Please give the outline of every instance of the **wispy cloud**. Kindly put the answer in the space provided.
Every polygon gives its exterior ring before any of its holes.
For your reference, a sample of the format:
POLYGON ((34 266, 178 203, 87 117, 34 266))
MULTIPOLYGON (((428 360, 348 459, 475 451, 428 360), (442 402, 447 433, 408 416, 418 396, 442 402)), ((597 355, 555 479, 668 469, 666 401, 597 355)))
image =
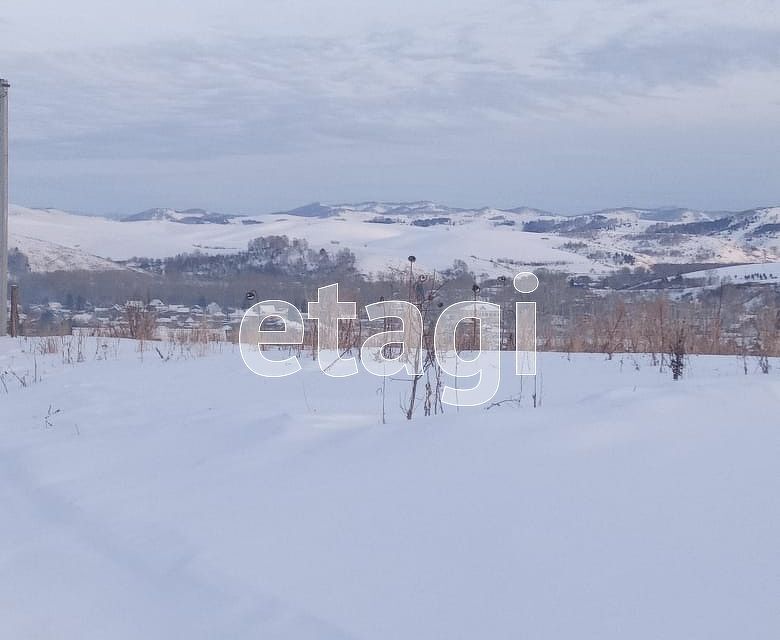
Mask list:
POLYGON ((753 70, 780 71, 780 28, 731 28, 721 27, 717 29, 704 28, 673 33, 668 32, 652 34, 652 38, 637 40, 630 31, 581 53, 570 61, 574 69, 590 76, 605 75, 615 80, 619 86, 638 86, 649 89, 659 86, 686 86, 716 83, 726 75, 753 70))

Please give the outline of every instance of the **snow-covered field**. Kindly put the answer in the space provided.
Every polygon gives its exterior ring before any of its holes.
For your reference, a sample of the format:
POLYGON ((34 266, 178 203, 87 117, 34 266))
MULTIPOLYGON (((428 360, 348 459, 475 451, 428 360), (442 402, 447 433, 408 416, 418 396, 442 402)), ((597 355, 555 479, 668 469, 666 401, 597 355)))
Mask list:
MULTIPOLYGON (((380 424, 381 380, 364 373, 349 379, 329 379, 307 361, 303 372, 286 379, 260 379, 247 372, 232 345, 162 360, 148 347, 142 355, 133 342, 89 340, 83 349, 85 362, 65 365, 63 353, 32 356, 38 343, 4 339, 0 343, 0 437, 0 634, 3 638, 114 639, 160 638, 581 639, 774 639, 780 636, 780 473, 780 361, 767 376, 728 357, 692 357, 684 379, 676 383, 642 357, 540 354, 539 408, 531 407, 532 378, 524 378, 521 402, 403 420, 398 405, 409 384, 390 380, 387 394, 388 424, 380 424)), ((508 361, 498 400, 519 394, 521 384, 508 361)))

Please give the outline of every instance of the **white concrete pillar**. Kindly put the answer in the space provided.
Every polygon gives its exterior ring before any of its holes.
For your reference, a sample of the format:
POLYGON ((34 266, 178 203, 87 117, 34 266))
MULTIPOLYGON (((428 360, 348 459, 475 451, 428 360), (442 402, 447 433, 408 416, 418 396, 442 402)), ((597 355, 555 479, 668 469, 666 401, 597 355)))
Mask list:
POLYGON ((8 203, 9 198, 8 183, 8 90, 11 85, 0 77, 0 336, 6 335, 8 318, 7 310, 8 278, 8 203))

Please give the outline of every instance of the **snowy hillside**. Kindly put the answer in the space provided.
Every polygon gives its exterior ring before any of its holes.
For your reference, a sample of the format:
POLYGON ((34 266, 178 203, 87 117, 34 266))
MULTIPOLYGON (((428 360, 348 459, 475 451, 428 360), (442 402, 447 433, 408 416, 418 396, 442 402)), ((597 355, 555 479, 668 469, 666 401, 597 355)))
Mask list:
MULTIPOLYGON (((0 576, 3 637, 14 638, 207 639, 396 639, 400 638, 656 640, 660 638, 775 640, 780 630, 778 598, 780 506, 777 466, 780 432, 771 412, 780 404, 780 361, 769 375, 745 374, 734 357, 692 358, 684 379, 676 384, 644 358, 541 354, 539 381, 541 408, 531 408, 531 379, 525 379, 521 405, 454 410, 438 417, 401 420, 396 404, 409 384, 389 381, 389 424, 379 425, 381 379, 364 374, 348 379, 327 378, 307 360, 304 371, 288 379, 259 379, 244 369, 238 354, 229 345, 202 358, 178 350, 168 362, 132 343, 113 340, 82 345, 87 362, 65 365, 62 353, 33 357, 36 343, 0 340, 2 419, 0 426, 0 576)), ((521 392, 508 361, 498 400, 521 392)))
POLYGON ((734 284, 749 283, 761 283, 776 284, 780 283, 780 263, 775 263, 742 265, 690 272, 682 275, 683 280, 698 279, 704 278, 715 283, 727 281, 734 284))
POLYGON ((123 268, 116 263, 81 250, 79 246, 70 247, 61 245, 54 242, 12 233, 10 239, 11 247, 17 249, 25 255, 28 261, 31 272, 46 272, 80 270, 115 270, 123 268))
POLYGON ((478 274, 513 273, 522 268, 547 267, 578 273, 601 273, 624 266, 648 266, 658 263, 736 263, 769 262, 780 259, 780 208, 769 208, 737 213, 711 213, 681 209, 617 209, 566 217, 526 208, 507 210, 484 208, 470 210, 443 206, 432 202, 398 203, 369 202, 351 205, 312 204, 287 212, 250 217, 196 210, 151 209, 120 220, 69 215, 61 211, 11 207, 11 246, 40 255, 47 245, 58 260, 30 259, 35 271, 62 268, 102 268, 102 259, 124 260, 137 256, 160 258, 186 252, 232 253, 245 249, 250 240, 262 235, 281 235, 306 239, 313 248, 331 250, 346 247, 356 253, 360 270, 374 272, 405 265, 407 255, 416 255, 423 269, 445 269, 456 259, 462 259, 478 274))
MULTIPOLYGON (((385 209, 342 211, 337 215, 315 217, 287 214, 227 218, 219 222, 184 223, 167 211, 146 214, 140 218, 125 221, 69 215, 63 212, 12 207, 11 246, 18 246, 24 252, 25 236, 65 245, 86 253, 118 260, 139 256, 160 258, 197 250, 207 253, 230 253, 245 250, 249 241, 261 235, 281 235, 307 239, 313 247, 331 251, 346 246, 356 254, 359 266, 365 273, 405 265, 408 254, 417 255, 422 268, 439 269, 450 267, 455 259, 462 259, 479 273, 514 273, 519 267, 544 265, 580 272, 606 268, 601 263, 560 248, 562 240, 557 237, 522 232, 522 221, 532 214, 489 211, 459 213, 458 217, 439 221, 430 213, 407 216, 401 219, 376 217, 385 209), (514 261, 502 265, 495 260, 514 261), (507 220, 519 223, 508 227, 507 220)), ((187 218, 197 214, 179 214, 187 218)))

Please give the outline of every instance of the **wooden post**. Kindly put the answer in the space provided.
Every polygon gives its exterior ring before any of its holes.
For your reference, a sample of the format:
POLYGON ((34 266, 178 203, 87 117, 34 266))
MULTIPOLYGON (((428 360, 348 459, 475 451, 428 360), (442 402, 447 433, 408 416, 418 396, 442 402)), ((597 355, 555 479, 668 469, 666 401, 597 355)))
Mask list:
POLYGON ((19 310, 19 289, 18 285, 11 285, 10 290, 10 330, 9 332, 11 337, 17 337, 20 331, 19 310))

